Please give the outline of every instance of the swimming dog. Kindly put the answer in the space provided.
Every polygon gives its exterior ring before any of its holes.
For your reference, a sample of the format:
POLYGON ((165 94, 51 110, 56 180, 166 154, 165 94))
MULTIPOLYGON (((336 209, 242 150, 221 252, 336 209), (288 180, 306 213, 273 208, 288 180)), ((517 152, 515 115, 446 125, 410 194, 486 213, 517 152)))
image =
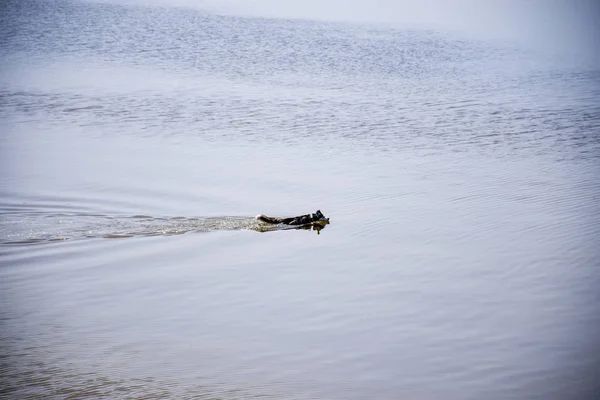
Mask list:
POLYGON ((267 223, 272 224, 277 224, 292 225, 297 226, 311 224, 315 223, 328 224, 330 219, 324 216, 320 210, 318 210, 313 214, 308 214, 294 217, 284 218, 270 217, 260 214, 256 216, 256 220, 267 223))

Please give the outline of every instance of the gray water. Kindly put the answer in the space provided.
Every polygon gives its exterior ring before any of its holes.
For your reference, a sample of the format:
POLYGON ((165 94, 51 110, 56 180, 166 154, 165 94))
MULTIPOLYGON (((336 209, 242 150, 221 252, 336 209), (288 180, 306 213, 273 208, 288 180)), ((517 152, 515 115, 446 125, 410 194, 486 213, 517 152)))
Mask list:
POLYGON ((0 328, 0 392, 5 398, 408 399, 581 399, 599 396, 600 270, 599 253, 600 69, 587 58, 539 51, 535 47, 443 30, 383 25, 227 15, 201 9, 72 1, 10 0, 0 4, 0 328), (332 222, 322 232, 295 230, 256 232, 254 214, 292 216, 321 210, 332 222))

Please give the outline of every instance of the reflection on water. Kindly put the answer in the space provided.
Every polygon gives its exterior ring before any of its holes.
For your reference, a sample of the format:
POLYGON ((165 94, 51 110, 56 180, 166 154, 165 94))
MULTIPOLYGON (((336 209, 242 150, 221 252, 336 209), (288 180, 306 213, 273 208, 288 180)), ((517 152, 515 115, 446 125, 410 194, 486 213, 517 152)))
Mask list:
POLYGON ((420 398, 493 399, 586 398, 597 391, 599 296, 599 178, 600 76, 596 67, 490 41, 436 31, 275 19, 221 16, 195 10, 75 1, 8 0, 0 4, 0 256, 0 394, 9 398, 183 398, 372 399, 420 398), (260 224, 249 216, 259 214, 290 216, 320 208, 336 223, 298 227, 260 224), (296 228, 328 231, 255 234, 296 228), (73 240, 132 237, 136 240, 73 240))

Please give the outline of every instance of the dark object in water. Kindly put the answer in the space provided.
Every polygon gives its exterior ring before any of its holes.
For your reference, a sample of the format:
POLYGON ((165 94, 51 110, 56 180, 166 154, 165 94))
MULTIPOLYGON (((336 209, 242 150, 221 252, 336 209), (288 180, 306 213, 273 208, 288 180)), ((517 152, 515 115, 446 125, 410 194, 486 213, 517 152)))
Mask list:
POLYGON ((256 219, 262 222, 273 224, 280 224, 298 226, 303 225, 314 224, 312 223, 329 224, 329 219, 324 216, 320 210, 318 210, 313 214, 309 214, 293 217, 286 218, 270 217, 260 214, 256 216, 256 219))

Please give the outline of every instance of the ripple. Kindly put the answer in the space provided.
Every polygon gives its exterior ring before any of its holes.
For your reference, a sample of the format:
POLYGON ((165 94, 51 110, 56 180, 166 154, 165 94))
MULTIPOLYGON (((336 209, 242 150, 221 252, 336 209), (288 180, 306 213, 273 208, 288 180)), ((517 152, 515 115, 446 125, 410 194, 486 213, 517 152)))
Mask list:
POLYGON ((289 226, 264 224, 259 222, 253 217, 155 217, 144 215, 125 216, 82 213, 55 213, 29 208, 28 211, 13 212, 0 212, 1 221, 0 225, 1 245, 27 245, 88 238, 100 238, 119 239, 146 236, 168 236, 185 234, 191 232, 207 232, 223 230, 251 230, 261 232, 270 232, 284 230, 316 230, 318 234, 326 226, 289 226))

